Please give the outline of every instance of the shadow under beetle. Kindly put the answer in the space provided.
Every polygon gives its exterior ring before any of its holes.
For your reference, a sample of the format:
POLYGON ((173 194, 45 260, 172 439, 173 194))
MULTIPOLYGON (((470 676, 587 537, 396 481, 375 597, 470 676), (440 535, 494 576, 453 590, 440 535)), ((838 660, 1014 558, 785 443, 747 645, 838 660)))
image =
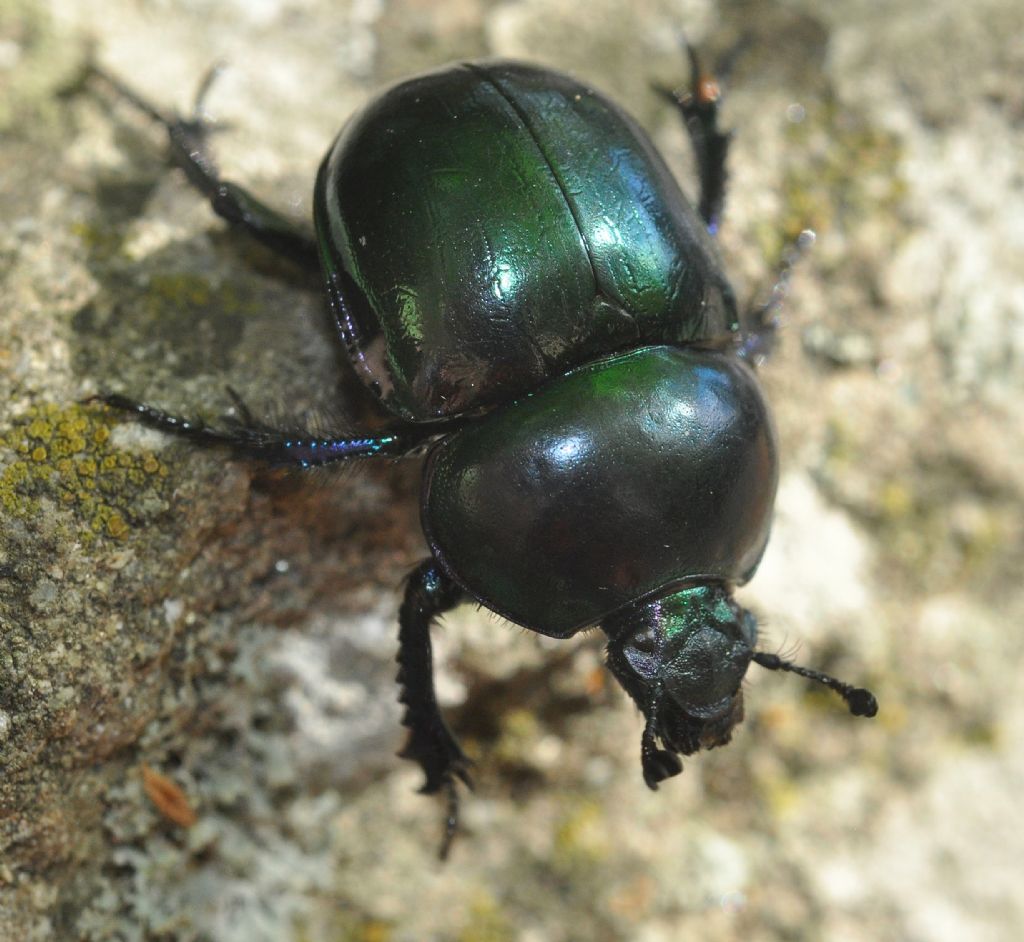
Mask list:
POLYGON ((192 119, 166 116, 114 77, 94 72, 167 130, 173 158, 221 216, 296 264, 322 272, 337 332, 359 376, 394 418, 386 432, 332 435, 266 425, 242 407, 219 427, 182 418, 114 393, 95 397, 155 428, 271 463, 306 468, 353 460, 426 454, 421 500, 422 524, 432 554, 409 575, 399 613, 399 682, 409 740, 400 754, 423 767, 426 793, 448 793, 444 855, 457 828, 457 780, 470 784, 467 759, 440 714, 433 687, 430 627, 433 619, 468 599, 540 634, 563 639, 598 624, 608 636, 607 666, 645 715, 640 752, 645 783, 652 788, 683 770, 679 756, 725 744, 743 715, 742 680, 751 661, 819 681, 840 694, 856 716, 876 714, 873 694, 756 649, 756 619, 733 600, 733 589, 753 577, 768 540, 778 472, 773 423, 752 368, 771 348, 790 263, 785 264, 771 301, 742 318, 712 242, 723 204, 728 135, 717 126, 718 91, 690 49, 692 92, 672 98, 690 135, 700 177, 699 211, 692 209, 648 137, 633 119, 603 95, 559 72, 510 61, 466 62, 402 81, 376 97, 348 121, 321 164, 314 192, 315 236, 305 233, 220 175, 206 149, 200 96, 192 119))

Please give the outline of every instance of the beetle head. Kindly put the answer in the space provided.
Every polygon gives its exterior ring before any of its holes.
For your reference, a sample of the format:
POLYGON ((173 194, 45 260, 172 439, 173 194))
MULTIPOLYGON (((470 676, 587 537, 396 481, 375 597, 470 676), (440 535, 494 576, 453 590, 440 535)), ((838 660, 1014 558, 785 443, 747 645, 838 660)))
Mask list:
POLYGON ((729 743, 733 729, 743 718, 742 680, 753 656, 757 633, 755 618, 733 601, 726 587, 717 583, 686 587, 662 598, 643 603, 615 616, 604 627, 609 636, 608 667, 643 712, 647 720, 641 744, 644 779, 650 788, 683 770, 678 756, 729 743), (659 738, 666 749, 656 746, 659 738))
POLYGON ((855 687, 825 673, 798 665, 774 654, 753 650, 758 635, 754 615, 737 605, 724 584, 701 584, 680 589, 669 595, 630 607, 607 620, 603 627, 609 636, 608 666, 645 715, 646 723, 640 746, 645 783, 654 790, 661 781, 683 771, 679 756, 729 743, 733 729, 743 718, 742 680, 751 661, 768 670, 794 673, 823 685, 842 697, 852 715, 874 717, 878 709, 876 698, 868 689, 855 687), (658 748, 658 738, 666 748, 658 748))

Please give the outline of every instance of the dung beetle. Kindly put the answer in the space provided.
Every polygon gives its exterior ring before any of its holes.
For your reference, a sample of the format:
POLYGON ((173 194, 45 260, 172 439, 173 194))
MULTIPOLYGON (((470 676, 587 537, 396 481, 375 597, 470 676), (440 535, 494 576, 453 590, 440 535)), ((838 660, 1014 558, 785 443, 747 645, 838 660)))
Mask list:
POLYGON ((422 525, 431 553, 408 577, 399 613, 399 684, 408 736, 402 755, 423 767, 425 792, 448 794, 445 852, 457 827, 457 780, 470 784, 468 760, 440 714, 432 680, 431 622, 461 602, 471 600, 525 628, 559 639, 598 625, 608 635, 607 666, 646 717, 640 749, 644 780, 650 788, 683 770, 679 756, 727 743, 743 714, 742 680, 751 661, 819 681, 841 695, 854 715, 873 716, 878 708, 872 693, 756 649, 757 620, 734 601, 733 590, 754 576, 768 539, 778 475, 776 444, 770 413, 752 368, 770 351, 790 266, 784 263, 772 300, 741 315, 713 242, 722 210, 729 135, 718 128, 719 91, 689 47, 692 92, 670 96, 689 135, 698 167, 700 202, 694 210, 640 125, 602 93, 560 72, 512 61, 464 61, 400 82, 374 98, 347 122, 320 165, 314 192, 315 235, 306 233, 220 175, 206 148, 200 96, 192 118, 165 115, 112 75, 94 73, 165 128, 174 160, 220 216, 288 259, 322 275, 338 336, 360 378, 393 419, 385 431, 328 433, 267 425, 242 405, 219 425, 190 420, 112 392, 93 397, 160 430, 276 465, 310 468, 367 458, 426 455, 421 498, 422 525))

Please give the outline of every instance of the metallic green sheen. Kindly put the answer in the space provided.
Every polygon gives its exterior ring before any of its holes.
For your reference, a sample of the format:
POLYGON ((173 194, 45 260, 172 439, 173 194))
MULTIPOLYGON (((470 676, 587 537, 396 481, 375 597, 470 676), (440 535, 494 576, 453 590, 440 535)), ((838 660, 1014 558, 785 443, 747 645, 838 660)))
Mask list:
POLYGON ((319 246, 338 327, 358 372, 392 412, 408 421, 427 422, 486 411, 589 359, 651 343, 685 343, 720 339, 737 328, 732 294, 705 229, 641 127, 606 97, 562 74, 512 61, 457 64, 398 84, 372 101, 345 126, 320 167, 314 200, 319 246))
POLYGON ((585 365, 454 434, 434 448, 426 469, 421 519, 436 559, 469 594, 512 621, 550 636, 564 637, 602 621, 627 606, 694 583, 742 584, 753 575, 767 542, 777 481, 776 444, 767 407, 751 370, 731 354, 658 345, 585 365))

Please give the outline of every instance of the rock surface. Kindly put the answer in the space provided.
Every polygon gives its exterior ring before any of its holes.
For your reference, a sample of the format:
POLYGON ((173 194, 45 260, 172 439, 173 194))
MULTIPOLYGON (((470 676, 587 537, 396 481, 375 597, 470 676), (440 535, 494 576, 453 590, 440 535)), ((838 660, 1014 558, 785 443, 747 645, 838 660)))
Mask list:
POLYGON ((262 0, 254 1, 9 0, 0 10, 0 939, 278 942, 335 940, 662 940, 801 939, 1012 940, 1024 933, 1023 858, 1024 699, 1021 676, 1024 550, 1024 176, 1024 9, 1017 0, 864 3, 562 0, 262 0), (457 57, 526 56, 589 79, 633 110, 686 182, 692 179, 685 137, 649 83, 679 84, 681 28, 713 58, 746 40, 729 78, 725 122, 736 129, 723 249, 741 296, 764 294, 782 247, 805 226, 818 231, 817 247, 795 275, 780 351, 762 373, 777 416, 784 470, 773 540, 759 575, 741 597, 763 616, 768 649, 801 647, 800 659, 874 688, 883 709, 867 724, 791 678, 750 674, 746 720, 729 748, 696 757, 655 795, 644 789, 637 760, 640 717, 602 674, 598 638, 552 644, 464 608, 439 631, 440 692, 478 764, 476 793, 464 802, 466 830, 445 867, 435 861, 441 807, 415 794, 419 773, 393 757, 402 740, 393 683, 396 587, 422 553, 414 462, 305 481, 277 477, 143 430, 80 400, 109 387, 176 409, 213 416, 229 408, 228 384, 256 409, 329 412, 352 391, 323 325, 319 287, 228 230, 165 162, 160 134, 108 91, 78 79, 90 54, 164 107, 188 108, 195 83, 214 61, 229 63, 209 99, 223 172, 299 219, 308 218, 312 174, 342 119, 384 83, 457 57))

